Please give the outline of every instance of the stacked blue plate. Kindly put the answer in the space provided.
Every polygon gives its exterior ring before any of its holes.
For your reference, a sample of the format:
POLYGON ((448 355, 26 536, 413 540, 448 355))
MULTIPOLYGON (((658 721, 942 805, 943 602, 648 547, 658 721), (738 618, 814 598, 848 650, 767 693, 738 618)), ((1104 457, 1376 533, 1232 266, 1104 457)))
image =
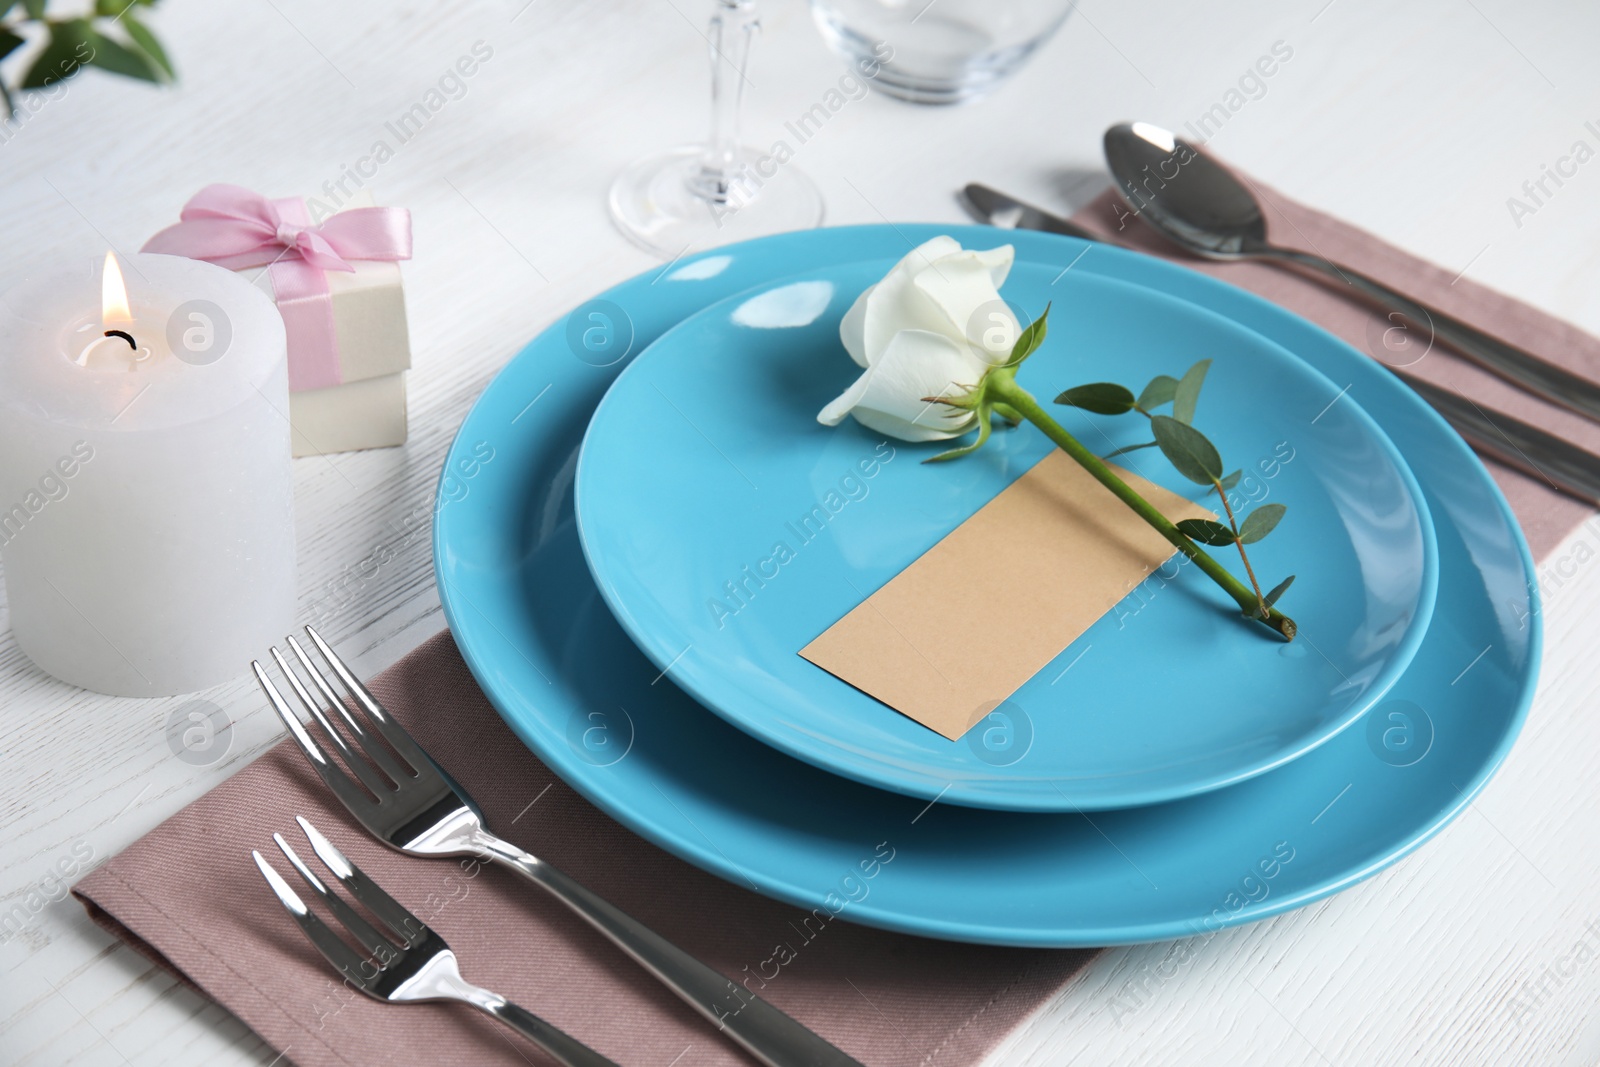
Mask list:
MULTIPOLYGON (((934 937, 1040 946, 1096 945, 1187 936, 1295 908, 1368 876, 1423 842, 1465 806, 1509 751, 1533 691, 1540 641, 1531 562, 1515 522, 1486 472, 1452 430, 1384 369, 1304 320, 1238 289, 1152 258, 1058 236, 967 227, 897 225, 810 231, 719 249, 620 284, 547 329, 504 369, 472 410, 446 462, 434 535, 439 588, 453 633, 480 684, 519 737, 578 791, 646 838, 733 881, 810 909, 849 898, 848 919, 934 937), (853 423, 823 428, 814 416, 859 373, 838 344, 839 322, 857 296, 917 243, 943 233, 979 250, 1012 243, 1017 259, 1002 293, 1027 318, 1050 303, 1052 335, 1017 378, 1040 396, 1098 379, 1138 384, 1212 358, 1200 424, 1244 473, 1241 492, 1290 507, 1280 532, 1251 551, 1259 570, 1299 577, 1283 603, 1302 627, 1300 640, 1280 646, 1240 622, 1229 600, 1192 573, 1109 612, 963 740, 950 742, 799 657, 797 651, 1028 470, 1051 446, 1025 425, 955 464, 921 465, 943 446, 894 442, 853 423), (888 848, 896 859, 868 883, 854 873, 888 848)), ((1102 453, 1136 442, 1133 423, 1058 409, 1066 426, 1102 453)), ((1194 490, 1151 450, 1120 461, 1173 491, 1194 490)))

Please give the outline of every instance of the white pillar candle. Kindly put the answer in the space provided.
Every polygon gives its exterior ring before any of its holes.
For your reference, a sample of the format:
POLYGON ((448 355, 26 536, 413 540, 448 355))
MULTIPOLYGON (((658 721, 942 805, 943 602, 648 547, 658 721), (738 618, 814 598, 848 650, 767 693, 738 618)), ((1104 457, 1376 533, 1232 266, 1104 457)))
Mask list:
POLYGON ((243 277, 204 262, 164 255, 137 255, 123 261, 127 306, 122 308, 113 257, 30 279, 0 301, 0 541, 11 627, 22 650, 44 671, 75 685, 112 695, 151 696, 191 692, 233 678, 292 626, 295 599, 291 456, 284 326, 274 304, 243 277))

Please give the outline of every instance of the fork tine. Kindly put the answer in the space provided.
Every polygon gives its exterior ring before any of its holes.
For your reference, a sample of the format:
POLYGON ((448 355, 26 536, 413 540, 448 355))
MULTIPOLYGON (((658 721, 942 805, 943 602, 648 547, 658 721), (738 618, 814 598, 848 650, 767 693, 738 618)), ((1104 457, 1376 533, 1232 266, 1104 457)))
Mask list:
POLYGON ((379 966, 386 966, 398 953, 399 949, 338 895, 330 890, 309 868, 280 834, 274 833, 272 839, 300 876, 320 898, 337 920, 345 926, 379 966))
POLYGON ((382 798, 391 788, 373 772, 370 766, 351 749, 343 736, 328 719, 318 703, 311 696, 279 650, 274 646, 269 652, 301 703, 331 739, 347 766, 376 797, 382 798))
POLYGON ((288 884, 256 849, 251 854, 260 872, 282 905, 325 959, 359 987, 363 987, 375 976, 376 968, 368 961, 364 961, 343 941, 334 934, 305 904, 288 884))
POLYGON ((259 684, 280 719, 289 730, 297 745, 325 783, 352 812, 369 811, 375 803, 331 761, 293 713, 278 689, 266 674, 259 661, 252 661, 251 667, 259 684))
POLYGON ((336 710, 355 737, 365 753, 397 786, 406 778, 415 777, 413 772, 401 766, 383 745, 375 742, 329 685, 323 674, 313 663, 296 637, 290 635, 287 639, 289 646, 327 704, 336 710))
POLYGON ((375 730, 388 741, 395 751, 421 775, 437 767, 426 753, 397 722, 390 717, 360 680, 354 675, 315 629, 308 625, 304 628, 346 690, 372 721, 375 730))
POLYGON ((409 947, 429 933, 430 928, 362 872, 324 835, 304 817, 296 815, 296 819, 311 846, 327 868, 354 897, 387 925, 398 936, 404 938, 404 946, 409 947))

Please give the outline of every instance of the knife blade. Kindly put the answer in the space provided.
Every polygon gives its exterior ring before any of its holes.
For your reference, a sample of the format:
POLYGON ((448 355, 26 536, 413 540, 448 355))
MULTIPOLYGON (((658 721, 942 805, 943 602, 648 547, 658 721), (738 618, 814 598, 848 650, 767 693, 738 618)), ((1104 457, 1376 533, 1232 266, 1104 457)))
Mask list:
POLYGON ((1093 241, 1102 241, 1099 237, 1088 230, 1062 217, 1028 204, 980 183, 970 183, 961 190, 960 199, 968 211, 981 222, 1004 229, 1038 230, 1093 241))

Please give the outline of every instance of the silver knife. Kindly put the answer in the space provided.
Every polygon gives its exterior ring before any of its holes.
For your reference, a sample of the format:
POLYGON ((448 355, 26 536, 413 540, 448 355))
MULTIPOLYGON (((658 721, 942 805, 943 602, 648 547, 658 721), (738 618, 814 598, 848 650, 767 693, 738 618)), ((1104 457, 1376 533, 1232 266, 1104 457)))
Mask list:
POLYGON ((1013 198, 990 187, 977 183, 965 185, 959 197, 968 211, 981 222, 1000 228, 1034 230, 1059 234, 1097 242, 1103 240, 1088 230, 1066 219, 1013 198))
MULTIPOLYGON (((1589 503, 1600 503, 1600 457, 1544 430, 1482 406, 1462 396, 1389 368, 1392 372, 1435 409, 1469 445, 1481 453, 1551 484, 1554 488, 1589 503)), ((1054 233, 1109 244, 1113 243, 1064 218, 979 183, 965 185, 958 198, 978 221, 1004 229, 1022 229, 1054 233)))

